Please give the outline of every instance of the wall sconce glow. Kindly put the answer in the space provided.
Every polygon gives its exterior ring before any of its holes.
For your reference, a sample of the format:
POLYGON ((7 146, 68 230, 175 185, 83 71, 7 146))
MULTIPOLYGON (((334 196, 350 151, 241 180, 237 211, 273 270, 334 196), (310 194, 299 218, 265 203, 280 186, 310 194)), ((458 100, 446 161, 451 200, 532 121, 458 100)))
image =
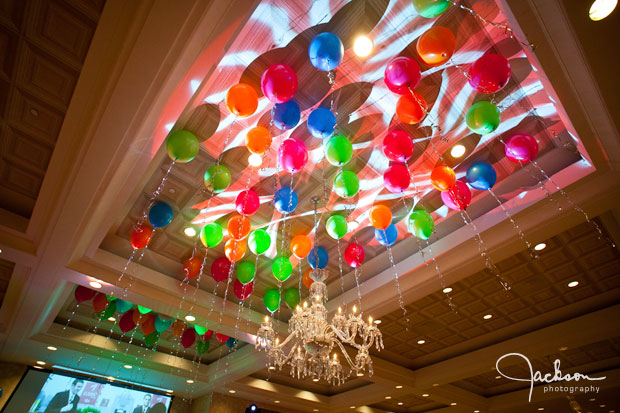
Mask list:
POLYGON ((618 0, 595 0, 592 4, 589 11, 589 16, 591 20, 595 21, 599 21, 609 16, 613 12, 617 5, 618 0))
POLYGON ((100 282, 94 281, 90 281, 89 284, 92 288, 98 289, 102 288, 102 284, 100 282))
POLYGON ((537 251, 540 251, 546 248, 546 244, 544 243, 540 243, 538 244, 533 248, 537 251))
POLYGON ((185 235, 189 237, 193 237, 196 236, 197 232, 195 228, 191 227, 186 227, 184 230, 185 235))
POLYGON ((353 50, 355 54, 360 57, 365 57, 369 56, 372 52, 374 45, 372 40, 367 36, 360 36, 355 39, 353 50))
POLYGON ((185 320, 189 322, 193 322, 197 319, 195 317, 191 315, 187 315, 186 317, 185 315, 185 320))
POLYGON ((465 146, 461 145, 462 144, 458 144, 453 147, 452 148, 450 153, 453 158, 459 158, 463 156, 465 154, 466 150, 465 146))
POLYGON ((251 154, 248 158, 248 162, 250 166, 257 167, 261 166, 262 164, 262 156, 259 154, 251 154))

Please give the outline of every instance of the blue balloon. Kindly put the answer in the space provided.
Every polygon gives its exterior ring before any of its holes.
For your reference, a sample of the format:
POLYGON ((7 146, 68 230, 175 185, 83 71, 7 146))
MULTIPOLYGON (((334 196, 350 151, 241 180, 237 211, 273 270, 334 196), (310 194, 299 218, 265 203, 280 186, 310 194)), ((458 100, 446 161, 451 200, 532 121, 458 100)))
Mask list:
POLYGON ((311 249, 308 255, 308 262, 311 268, 315 269, 317 268, 322 269, 326 267, 328 262, 328 256, 327 252, 324 248, 319 246, 320 247, 315 247, 311 249))
POLYGON ((385 230, 375 229, 375 236, 377 240, 380 244, 385 246, 389 246, 393 245, 396 241, 398 236, 397 230, 394 224, 392 222, 385 230))
POLYGON ((294 127, 299 123, 301 116, 300 108, 297 103, 292 100, 282 103, 278 103, 274 105, 273 112, 273 122, 276 127, 282 130, 286 130, 290 129, 294 127))
POLYGON ((281 213, 285 214, 292 213, 295 209, 298 203, 298 197, 295 191, 287 187, 285 187, 280 189, 275 193, 274 198, 274 205, 276 209, 281 213))
POLYGON ((486 190, 492 188, 496 182, 497 178, 496 172, 490 164, 482 162, 474 164, 470 166, 466 173, 466 179, 470 186, 475 189, 482 190, 486 190))
POLYGON ((329 32, 325 32, 316 36, 309 45, 309 55, 312 65, 316 68, 323 71, 330 71, 337 67, 343 58, 344 52, 344 48, 342 42, 335 34, 329 32))
POLYGON ((333 134, 336 123, 336 117, 328 108, 317 108, 310 113, 307 122, 308 129, 313 136, 320 139, 324 139, 329 138, 333 134))
POLYGON ((172 221, 173 217, 173 211, 171 206, 164 202, 158 202, 152 206, 149 212, 148 217, 149 221, 153 227, 158 228, 164 227, 172 221))

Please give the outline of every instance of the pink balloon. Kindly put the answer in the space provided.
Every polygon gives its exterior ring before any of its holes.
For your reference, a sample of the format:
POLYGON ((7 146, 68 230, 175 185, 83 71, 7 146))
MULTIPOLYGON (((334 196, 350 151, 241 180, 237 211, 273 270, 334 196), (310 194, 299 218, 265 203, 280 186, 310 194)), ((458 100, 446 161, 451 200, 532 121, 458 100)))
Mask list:
POLYGON ((229 277, 231 265, 231 262, 225 257, 219 257, 212 262, 211 269, 211 274, 216 282, 220 282, 225 280, 229 277))
POLYGON ((384 80, 388 88, 393 92, 401 95, 410 94, 413 89, 417 86, 421 78, 421 72, 418 63, 409 57, 399 56, 390 61, 385 70, 384 75, 384 80))
POLYGON ((196 339, 196 335, 195 330, 193 327, 188 327, 183 333, 181 337, 181 343, 184 348, 188 348, 192 346, 194 343, 196 339))
POLYGON ((249 298, 252 293, 254 283, 252 282, 249 283, 244 285, 237 279, 235 279, 234 286, 234 292, 236 296, 239 300, 244 301, 248 298, 249 298))
POLYGON ((398 164, 392 164, 384 173, 384 185, 390 192, 395 193, 402 193, 409 187, 411 178, 409 171, 406 165, 396 163, 398 164))
POLYGON ((365 253, 363 248, 360 244, 354 243, 350 243, 346 248, 344 252, 344 258, 348 265, 354 268, 357 268, 361 266, 363 262, 365 257, 365 253))
POLYGON ((273 103, 283 103, 292 99, 296 92, 298 87, 298 83, 297 76, 293 69, 289 66, 284 64, 274 64, 266 69, 261 78, 261 88, 264 95, 273 103))
POLYGON ((511 73, 510 64, 506 58, 497 54, 486 54, 474 62, 469 69, 469 83, 476 91, 485 94, 490 94, 498 91, 505 87, 510 79, 511 73))
POLYGON ((511 136, 505 143, 505 154, 508 159, 514 162, 526 163, 532 161, 537 155, 539 148, 537 141, 533 136, 519 133, 511 136))
POLYGON ((290 138, 283 141, 278 152, 280 166, 289 173, 294 173, 303 169, 308 160, 308 152, 305 144, 300 140, 294 138, 290 138))
POLYGON ((255 213, 258 209, 260 205, 259 195, 253 189, 249 189, 240 192, 236 198, 235 203, 237 212, 242 215, 251 215, 255 213))
POLYGON ((392 130, 384 137, 382 149, 384 154, 390 161, 399 162, 405 162, 413 155, 414 145, 410 136, 405 132, 398 130, 392 130))
POLYGON ((460 211, 464 210, 468 207, 471 202, 471 192, 468 186, 464 182, 460 181, 456 181, 456 184, 448 190, 441 192, 441 198, 445 205, 454 210, 460 211))

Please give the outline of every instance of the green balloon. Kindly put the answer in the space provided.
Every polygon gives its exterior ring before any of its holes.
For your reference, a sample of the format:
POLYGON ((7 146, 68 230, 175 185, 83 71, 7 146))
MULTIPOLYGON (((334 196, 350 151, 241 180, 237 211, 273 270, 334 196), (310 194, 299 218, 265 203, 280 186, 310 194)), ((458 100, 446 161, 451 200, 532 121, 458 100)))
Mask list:
POLYGON ((206 247, 211 248, 215 247, 220 244, 223 239, 223 230, 221 226, 217 223, 213 222, 208 224, 203 227, 200 233, 200 237, 202 244, 206 247))
POLYGON ((200 146, 197 138, 193 133, 183 130, 172 132, 166 139, 166 147, 169 157, 174 161, 180 163, 186 163, 194 159, 198 154, 200 146))
POLYGON ((228 188, 231 182, 231 176, 230 172, 226 166, 220 165, 213 165, 205 172, 204 177, 204 181, 206 188, 216 193, 220 193, 228 188))
POLYGON ((482 135, 490 133, 496 130, 500 123, 500 111, 493 103, 486 101, 480 101, 471 106, 466 115, 466 121, 467 125, 472 132, 482 135))
POLYGON ((325 144, 324 150, 326 158, 332 165, 337 166, 341 166, 346 164, 352 159, 353 153, 353 148, 351 142, 345 137, 337 135, 329 139, 325 144))
POLYGON ((255 273, 256 271, 254 263, 247 261, 243 261, 237 264, 236 273, 237 278, 241 284, 247 284, 253 281, 255 277, 255 273))
POLYGON ((348 227, 346 219, 340 215, 336 214, 328 218, 326 222, 326 229, 328 233, 332 238, 336 239, 340 239, 344 237, 347 233, 348 227))
POLYGON ((272 313, 277 310, 280 304, 281 298, 279 290, 274 288, 275 289, 270 289, 265 292, 264 299, 264 303, 266 308, 272 313))
POLYGON ((354 196, 358 193, 359 189, 359 180, 357 176, 353 172, 349 171, 342 171, 336 175, 334 182, 334 190, 337 194, 339 196, 343 198, 350 198, 354 196))
POLYGON ((284 299, 287 305, 293 310, 295 309, 300 302, 300 294, 298 289, 296 288, 290 288, 285 291, 284 295, 284 299))
POLYGON ((198 325, 194 325, 194 328, 197 334, 201 336, 205 334, 208 330, 206 327, 203 327, 198 325))
POLYGON ((272 271, 275 278, 281 281, 285 281, 291 276, 292 272, 292 265, 288 257, 281 256, 274 259, 272 266, 272 271))
POLYGON ((196 350, 198 354, 202 354, 208 351, 210 346, 210 342, 209 341, 205 341, 197 340, 196 346, 196 350))
POLYGON ((105 320, 110 317, 111 317, 115 314, 116 310, 116 305, 115 301, 110 301, 108 305, 104 311, 98 313, 99 315, 100 320, 105 320))
POLYGON ((423 210, 415 210, 409 215, 408 219, 407 224, 409 232, 415 236, 421 239, 428 239, 431 235, 433 231, 434 227, 434 222, 432 216, 427 212, 423 210))
POLYGON ((447 0, 413 0, 413 5, 419 15, 426 18, 433 18, 438 16, 447 10, 451 6, 451 1, 447 0))
POLYGON ((138 305, 138 309, 141 314, 147 314, 152 311, 152 310, 142 306, 138 305))
POLYGON ((154 332, 144 337, 144 342, 147 347, 150 347, 154 345, 158 340, 160 336, 158 332, 154 332))
POLYGON ((248 239, 248 245, 253 254, 259 255, 265 253, 269 248, 271 244, 271 240, 270 236, 266 230, 262 229, 258 229, 250 232, 248 239))

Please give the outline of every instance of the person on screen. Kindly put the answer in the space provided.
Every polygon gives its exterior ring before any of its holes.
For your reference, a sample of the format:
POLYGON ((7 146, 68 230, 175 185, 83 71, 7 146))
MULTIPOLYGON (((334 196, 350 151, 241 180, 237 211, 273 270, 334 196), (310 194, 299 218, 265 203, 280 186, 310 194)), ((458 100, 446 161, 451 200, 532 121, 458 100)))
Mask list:
POLYGON ((79 394, 84 385, 84 380, 78 379, 74 379, 69 390, 57 393, 54 396, 46 408, 45 413, 77 413, 77 406, 81 396, 79 394))
POLYGON ((143 404, 134 408, 133 413, 147 413, 151 411, 149 408, 150 403, 152 398, 152 395, 148 393, 144 395, 143 404))

